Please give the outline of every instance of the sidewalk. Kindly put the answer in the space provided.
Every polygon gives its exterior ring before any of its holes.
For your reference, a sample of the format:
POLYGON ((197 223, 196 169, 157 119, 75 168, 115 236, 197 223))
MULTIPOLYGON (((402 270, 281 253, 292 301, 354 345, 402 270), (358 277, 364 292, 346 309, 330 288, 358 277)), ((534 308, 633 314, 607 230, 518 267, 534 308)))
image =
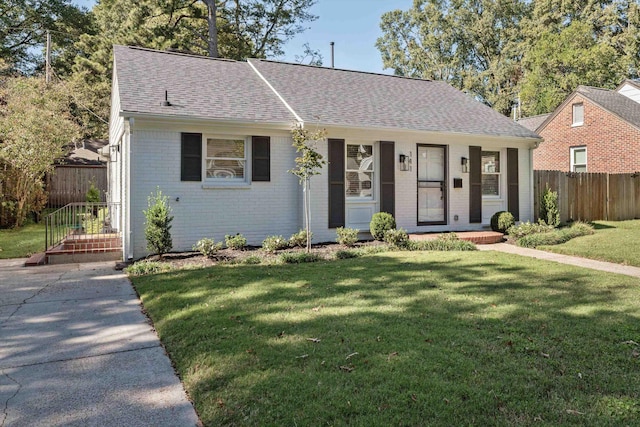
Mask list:
POLYGON ((126 276, 114 270, 114 262, 85 264, 55 265, 24 268, 24 260, 0 260, 0 426, 197 426, 200 422, 154 331, 141 311, 140 302, 126 276))
POLYGON ((533 249, 525 248, 505 243, 487 245, 477 245, 479 250, 488 251, 495 251, 514 254, 566 264, 596 270, 625 275, 640 278, 640 268, 578 257, 559 254, 533 249))

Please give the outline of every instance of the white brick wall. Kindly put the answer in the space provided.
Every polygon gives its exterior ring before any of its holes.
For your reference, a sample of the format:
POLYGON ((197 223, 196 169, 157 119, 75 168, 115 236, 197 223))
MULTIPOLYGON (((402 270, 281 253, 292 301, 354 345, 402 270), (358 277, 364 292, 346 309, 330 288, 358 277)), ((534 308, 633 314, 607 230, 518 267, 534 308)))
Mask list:
MULTIPOLYGON (((297 178, 286 171, 293 168, 296 155, 287 132, 258 130, 240 131, 236 128, 221 129, 192 125, 179 127, 158 123, 136 121, 131 138, 131 241, 134 259, 147 255, 144 233, 144 211, 147 207, 147 197, 159 186, 164 193, 169 196, 174 218, 172 231, 174 250, 189 250, 196 241, 205 237, 212 237, 219 241, 227 234, 239 232, 245 235, 251 245, 260 245, 265 236, 277 234, 287 237, 303 227, 302 192, 297 178), (232 131, 239 135, 271 135, 271 182, 255 182, 245 189, 203 188, 203 182, 180 182, 180 131, 226 136, 232 131)), ((493 147, 501 141, 488 143, 481 138, 442 135, 390 134, 369 132, 365 134, 352 131, 329 131, 329 138, 345 138, 346 143, 363 143, 376 145, 379 140, 395 140, 396 190, 396 217, 398 226, 412 232, 455 230, 474 230, 480 228, 480 224, 469 224, 469 173, 462 173, 460 159, 469 156, 469 145, 493 147), (436 226, 417 226, 417 144, 448 145, 448 225, 436 226), (398 154, 408 155, 411 151, 413 162, 411 171, 399 171, 398 154), (453 188, 453 178, 463 178, 463 188, 453 188)), ((335 229, 328 229, 328 166, 324 166, 322 175, 314 176, 311 182, 313 242, 335 241, 335 229)), ((519 148, 520 190, 520 216, 523 221, 532 219, 528 147, 510 144, 519 148)), ((327 157, 327 144, 317 147, 323 156, 327 157)), ((377 168, 374 187, 379 191, 379 170, 377 168)))

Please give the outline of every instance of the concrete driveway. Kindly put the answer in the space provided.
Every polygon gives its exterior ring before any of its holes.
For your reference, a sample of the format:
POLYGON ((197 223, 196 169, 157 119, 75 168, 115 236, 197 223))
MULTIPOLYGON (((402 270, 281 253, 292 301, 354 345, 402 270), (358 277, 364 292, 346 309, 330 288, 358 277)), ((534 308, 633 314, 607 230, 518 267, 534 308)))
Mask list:
POLYGON ((114 262, 22 268, 23 260, 0 261, 0 426, 197 426, 199 420, 154 331, 141 311, 140 302, 126 277, 113 269, 114 262))

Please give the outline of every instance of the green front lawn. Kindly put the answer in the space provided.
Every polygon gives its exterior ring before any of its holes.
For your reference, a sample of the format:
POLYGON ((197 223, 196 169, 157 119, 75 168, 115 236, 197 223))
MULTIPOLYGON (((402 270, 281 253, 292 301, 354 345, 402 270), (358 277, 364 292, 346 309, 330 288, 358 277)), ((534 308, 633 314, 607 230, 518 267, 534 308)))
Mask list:
POLYGON ((348 260, 297 265, 261 266, 219 266, 205 269, 180 271, 131 278, 205 425, 278 425, 287 426, 354 425, 632 425, 640 418, 640 289, 637 279, 492 252, 390 252, 348 260))
POLYGON ((599 221, 594 222, 595 234, 573 239, 563 244, 550 246, 540 246, 538 249, 564 254, 578 256, 587 258, 640 267, 640 220, 616 221, 615 222, 599 221))
POLYGON ((17 258, 21 258, 30 256, 34 253, 44 251, 45 241, 45 228, 44 223, 27 225, 19 229, 0 229, 0 259, 17 258))

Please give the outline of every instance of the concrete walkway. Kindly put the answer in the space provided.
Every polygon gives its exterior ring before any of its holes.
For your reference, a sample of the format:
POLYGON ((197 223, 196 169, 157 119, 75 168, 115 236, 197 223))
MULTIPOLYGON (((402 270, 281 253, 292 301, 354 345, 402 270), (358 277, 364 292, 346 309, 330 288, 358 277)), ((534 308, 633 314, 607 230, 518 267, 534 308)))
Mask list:
POLYGON ((0 261, 0 426, 198 426, 199 420, 156 335, 141 311, 140 302, 126 276, 114 270, 114 262, 33 267, 22 267, 24 260, 0 261))
POLYGON ((640 278, 640 268, 612 263, 594 260, 578 257, 559 254, 521 247, 505 243, 499 243, 488 245, 477 245, 479 250, 504 252, 561 263, 585 268, 636 277, 640 278))

